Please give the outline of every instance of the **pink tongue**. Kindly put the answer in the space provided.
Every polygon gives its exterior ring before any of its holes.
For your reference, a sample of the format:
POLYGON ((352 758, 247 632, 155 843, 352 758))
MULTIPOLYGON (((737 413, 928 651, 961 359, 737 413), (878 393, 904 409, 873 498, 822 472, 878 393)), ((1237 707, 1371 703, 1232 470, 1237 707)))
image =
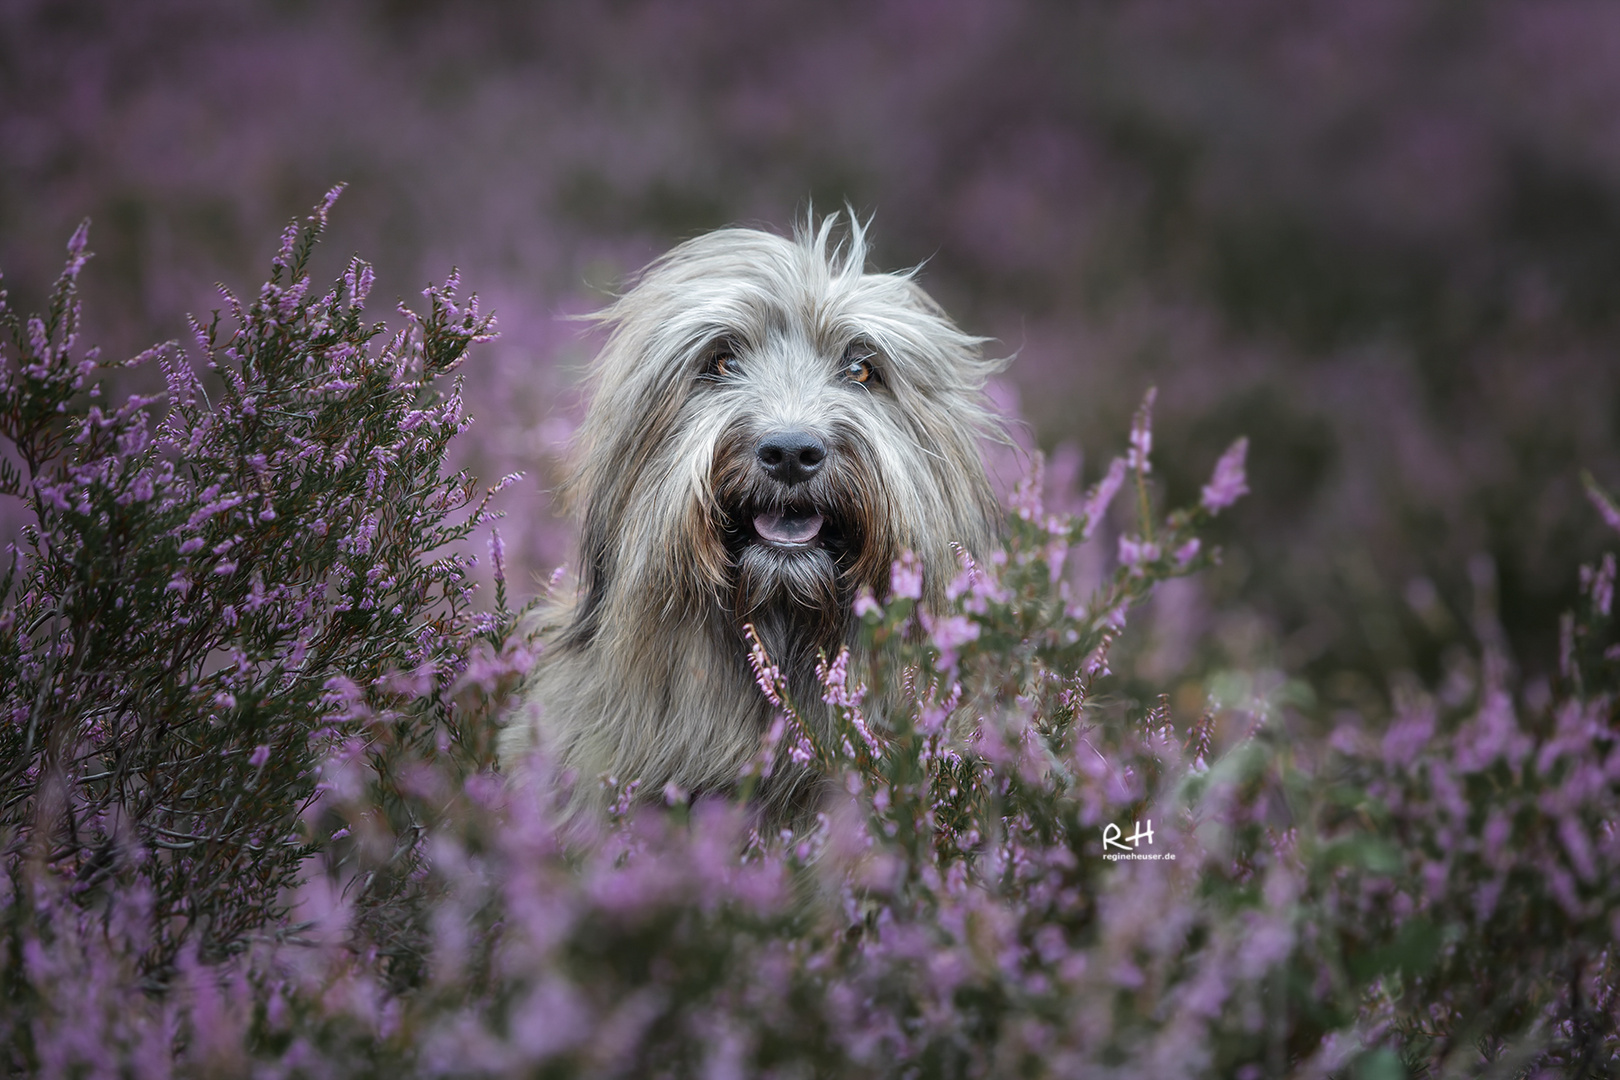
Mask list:
POLYGON ((823 523, 823 517, 819 514, 796 514, 765 513, 755 516, 754 525, 759 535, 768 542, 780 544, 799 544, 809 542, 817 536, 823 523))

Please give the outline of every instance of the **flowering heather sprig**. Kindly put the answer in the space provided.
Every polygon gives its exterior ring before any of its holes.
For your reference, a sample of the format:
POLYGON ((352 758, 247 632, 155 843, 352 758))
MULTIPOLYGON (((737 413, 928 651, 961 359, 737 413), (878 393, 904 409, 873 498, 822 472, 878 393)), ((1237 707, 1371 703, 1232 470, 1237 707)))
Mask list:
POLYGON ((864 752, 881 756, 882 748, 862 711, 862 704, 868 692, 865 684, 853 684, 850 669, 851 652, 845 647, 829 663, 824 657, 817 662, 817 677, 823 689, 822 700, 832 707, 840 728, 852 729, 864 752))
POLYGON ((1152 409, 1156 399, 1157 387, 1150 387, 1133 417, 1129 438, 1129 447, 1127 457, 1127 468, 1133 472, 1145 476, 1151 472, 1152 422, 1152 409))
POLYGON ((1613 529, 1620 533, 1620 506, 1588 472, 1583 471, 1582 476, 1583 484, 1589 499, 1604 521, 1613 529))
POLYGON ((752 624, 743 624, 743 633, 748 645, 748 660, 761 691, 770 703, 778 708, 785 708, 787 694, 785 676, 771 661, 752 624))
POLYGON ((1127 465, 1125 459, 1116 457, 1112 461, 1104 477, 1092 488, 1085 501, 1082 516, 1084 522, 1081 538, 1086 541, 1092 537, 1103 520, 1112 501, 1124 481, 1127 465))
POLYGON ((615 796, 610 800, 607 812, 610 818, 617 821, 622 821, 629 815, 631 807, 635 805, 635 794, 641 783, 639 779, 620 784, 614 777, 603 777, 601 782, 604 788, 615 796))
MULTIPOLYGON (((1605 552, 1595 568, 1586 564, 1579 568, 1579 586, 1583 604, 1579 611, 1566 613, 1560 625, 1560 674, 1574 692, 1583 695, 1620 697, 1620 627, 1620 618, 1616 618, 1615 601, 1617 562, 1614 552, 1605 552)), ((1601 515, 1605 493, 1587 476, 1588 488, 1601 515)))
POLYGON ((1215 714, 1213 710, 1206 710, 1190 728, 1184 749, 1191 759, 1189 767, 1192 772, 1203 772, 1208 770, 1210 759, 1213 755, 1213 741, 1215 714))
POLYGON ((1029 470, 1021 477, 1008 498, 1008 509, 1024 520, 1034 520, 1043 510, 1042 488, 1044 484, 1044 456, 1037 453, 1032 457, 1029 470))
POLYGON ((755 790, 759 779, 771 776, 783 755, 796 766, 807 766, 823 771, 836 768, 836 756, 826 740, 829 734, 845 748, 846 756, 871 755, 882 752, 859 708, 867 690, 864 685, 850 686, 847 650, 829 663, 824 659, 819 662, 818 674, 823 685, 823 701, 832 706, 834 725, 832 732, 814 732, 792 698, 784 673, 774 665, 751 623, 742 627, 748 647, 748 660, 763 694, 777 711, 760 744, 760 749, 745 768, 739 789, 745 798, 755 790))
POLYGON ((1202 488, 1200 503, 1203 509, 1213 514, 1227 508, 1248 491, 1245 469, 1248 441, 1246 437, 1239 437, 1218 460, 1209 483, 1202 488))
POLYGON ((866 693, 866 687, 862 685, 851 686, 851 676, 849 671, 850 651, 844 647, 830 663, 824 658, 818 661, 817 676, 824 689, 823 702, 842 708, 858 709, 866 693))
MULTIPOLYGON (((1151 471, 1152 409, 1157 393, 1157 387, 1150 387, 1133 417, 1129 438, 1129 447, 1127 455, 1127 467, 1133 475, 1138 496, 1138 522, 1146 544, 1153 544, 1153 519, 1147 479, 1151 471)), ((1156 548, 1153 558, 1157 558, 1156 548)))
POLYGON ((1594 610, 1597 615, 1607 617, 1612 613, 1616 576, 1616 562, 1613 552, 1604 554, 1597 570, 1592 573, 1588 591, 1591 597, 1594 610))

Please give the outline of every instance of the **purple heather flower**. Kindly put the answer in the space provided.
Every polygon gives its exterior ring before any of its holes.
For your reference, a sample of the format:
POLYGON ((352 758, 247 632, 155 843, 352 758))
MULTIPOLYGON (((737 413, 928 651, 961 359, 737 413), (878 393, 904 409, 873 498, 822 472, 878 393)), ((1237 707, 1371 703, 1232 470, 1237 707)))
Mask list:
POLYGON ((1156 387, 1150 387, 1146 393, 1140 406, 1133 418, 1129 439, 1129 447, 1127 464, 1130 469, 1142 475, 1146 475, 1151 472, 1150 456, 1152 444, 1152 410, 1157 394, 1156 387))
POLYGON ((779 669, 772 664, 769 656, 751 623, 743 626, 745 636, 749 644, 748 658, 758 685, 769 701, 779 708, 784 707, 780 688, 783 683, 783 677, 779 669))
POLYGON ((979 623, 965 616, 956 615, 935 619, 927 619, 925 623, 931 641, 941 652, 936 664, 939 670, 944 671, 954 666, 957 660, 957 651, 961 646, 979 638, 981 630, 979 623))
POLYGON ((1384 760, 1392 768, 1414 760, 1419 753, 1426 748, 1434 732, 1436 719, 1432 705, 1412 709, 1400 714, 1390 723, 1382 741, 1381 748, 1384 760))
MULTIPOLYGON (((187 530, 195 530, 212 516, 238 506, 245 501, 244 496, 233 494, 206 503, 189 517, 186 524, 187 530)), ((204 498, 208 497, 205 491, 204 498)))
POLYGON ((818 661, 817 674, 823 688, 822 700, 829 704, 851 708, 858 707, 867 689, 863 684, 852 688, 849 684, 849 673, 848 668, 851 656, 849 648, 842 648, 831 662, 818 661))
POLYGON ((1082 540, 1091 539, 1106 514, 1108 508, 1124 480, 1128 466, 1126 460, 1116 457, 1112 461, 1106 474, 1092 489, 1085 502, 1082 514, 1084 522, 1082 540))
POLYGON ((1591 594, 1594 608, 1603 616, 1609 616, 1612 610, 1616 579, 1616 562, 1613 552, 1605 554, 1592 580, 1591 594))
POLYGON ((1589 475, 1583 475, 1584 485, 1589 499, 1607 524, 1616 531, 1620 531, 1620 507, 1608 493, 1589 475))
POLYGON ((505 549, 498 530, 492 529, 489 544, 489 548, 495 581, 500 584, 505 584, 505 549))
POLYGON ((953 683, 949 694, 942 703, 931 697, 922 703, 917 724, 918 730, 929 735, 936 734, 942 730, 945 722, 960 704, 962 693, 961 683, 953 683))
POLYGON ((1133 573, 1139 575, 1143 573, 1145 565, 1157 561, 1161 555, 1159 545, 1153 542, 1121 535, 1118 542, 1118 557, 1121 564, 1131 568, 1133 573))
POLYGON ((1219 513, 1249 491, 1246 481, 1245 462, 1248 446, 1247 437, 1239 437, 1227 450, 1217 462, 1209 483, 1202 488, 1200 504, 1211 513, 1219 513))
POLYGON ((902 553, 899 559, 893 563, 891 573, 891 591, 895 598, 921 599, 923 589, 923 577, 921 565, 915 554, 909 550, 902 553))

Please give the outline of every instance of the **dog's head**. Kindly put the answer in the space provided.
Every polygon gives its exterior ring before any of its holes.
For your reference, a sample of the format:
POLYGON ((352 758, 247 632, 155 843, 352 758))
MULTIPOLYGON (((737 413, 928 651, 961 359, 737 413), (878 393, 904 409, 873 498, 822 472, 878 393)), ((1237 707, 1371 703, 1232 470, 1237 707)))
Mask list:
POLYGON ((1001 364, 980 356, 981 340, 961 333, 908 274, 867 274, 865 237, 859 222, 835 245, 830 219, 790 240, 755 230, 726 229, 686 242, 649 267, 633 288, 600 316, 612 332, 595 366, 592 403, 579 437, 570 493, 583 510, 582 598, 570 636, 589 639, 605 624, 634 635, 651 620, 678 618, 719 603, 741 622, 797 626, 824 645, 836 637, 860 586, 884 594, 892 561, 905 549, 916 552, 934 589, 950 578, 953 542, 976 550, 993 532, 994 504, 977 443, 993 423, 981 399, 984 382, 1001 364))

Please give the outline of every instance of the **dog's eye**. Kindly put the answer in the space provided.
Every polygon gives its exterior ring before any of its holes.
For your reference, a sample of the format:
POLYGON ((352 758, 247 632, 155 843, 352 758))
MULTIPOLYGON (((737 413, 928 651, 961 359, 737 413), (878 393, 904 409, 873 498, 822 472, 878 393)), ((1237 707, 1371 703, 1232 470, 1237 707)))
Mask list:
POLYGON ((718 379, 741 374, 741 370, 734 346, 723 342, 712 349, 705 366, 705 375, 718 379))
POLYGON ((844 353, 841 375, 847 380, 862 384, 872 384, 880 382, 876 369, 873 363, 876 354, 868 347, 860 343, 852 344, 844 353))

